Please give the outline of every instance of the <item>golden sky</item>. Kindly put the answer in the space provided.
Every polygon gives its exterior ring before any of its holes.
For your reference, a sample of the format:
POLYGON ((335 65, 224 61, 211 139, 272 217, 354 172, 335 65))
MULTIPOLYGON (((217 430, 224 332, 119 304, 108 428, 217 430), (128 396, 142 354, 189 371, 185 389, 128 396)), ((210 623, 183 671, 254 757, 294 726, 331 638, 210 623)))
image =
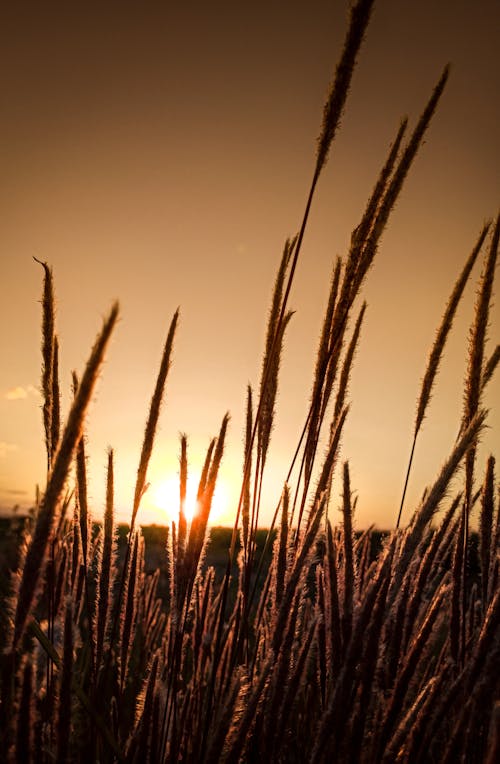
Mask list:
MULTIPOLYGON (((68 411, 71 369, 82 369, 100 322, 115 297, 123 309, 88 421, 90 494, 96 515, 102 511, 107 445, 116 452, 116 504, 121 520, 129 517, 144 424, 168 325, 177 305, 182 311, 175 352, 141 520, 161 522, 178 466, 178 432, 187 432, 193 471, 199 472, 210 437, 216 434, 226 409, 232 415, 221 481, 218 521, 231 524, 241 472, 246 383, 258 384, 271 289, 284 240, 298 229, 312 173, 324 98, 345 32, 347 2, 168 3, 4 4, 0 13, 1 276, 0 329, 0 509, 30 505, 38 482, 43 488, 45 463, 39 395, 41 269, 31 258, 35 255, 53 266, 56 286, 64 411, 68 411)), ((380 0, 363 47, 342 126, 318 189, 289 304, 296 311, 288 331, 263 510, 264 524, 274 509, 306 414, 317 343, 333 259, 345 251, 402 115, 408 114, 413 125, 447 61, 453 63, 450 81, 383 240, 365 289, 368 308, 351 384, 351 405, 341 456, 350 460, 352 484, 358 494, 357 525, 391 525, 397 513, 414 422, 415 404, 430 345, 454 281, 485 220, 496 215, 499 196, 498 2, 380 0)), ((471 321, 478 264, 458 315, 432 405, 418 444, 407 506, 409 511, 452 447, 460 420, 468 327, 471 321)), ((481 457, 498 448, 500 418, 492 409, 481 457)), ((489 349, 498 342, 499 298, 492 313, 489 349)), ((499 376, 491 383, 486 404, 500 400, 499 376)))

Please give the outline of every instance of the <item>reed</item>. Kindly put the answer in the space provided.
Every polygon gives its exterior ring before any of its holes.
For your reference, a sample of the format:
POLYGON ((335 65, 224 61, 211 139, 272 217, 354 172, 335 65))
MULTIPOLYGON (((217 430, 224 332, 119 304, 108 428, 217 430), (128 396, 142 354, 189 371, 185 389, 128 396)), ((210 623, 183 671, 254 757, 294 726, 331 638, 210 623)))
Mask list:
POLYGON ((50 471, 53 452, 52 439, 53 389, 54 354, 55 336, 55 301, 52 272, 47 263, 34 258, 44 269, 44 286, 42 302, 43 309, 42 332, 42 377, 43 417, 47 458, 47 471, 50 471))
MULTIPOLYGON (((493 454, 486 462, 482 490, 475 485, 477 446, 488 420, 482 397, 499 364, 499 346, 486 353, 500 226, 497 220, 486 255, 470 335, 463 410, 455 444, 406 524, 400 523, 416 440, 426 416, 455 314, 488 231, 484 227, 454 286, 432 346, 418 398, 411 453, 396 528, 381 537, 370 528, 361 534, 356 527, 356 492, 341 444, 350 405, 350 383, 366 310, 362 291, 385 229, 449 78, 446 68, 406 143, 407 120, 402 121, 344 256, 335 259, 312 377, 309 407, 260 558, 256 552, 264 482, 275 420, 285 331, 291 316, 288 302, 316 188, 340 124, 355 65, 374 5, 373 0, 358 0, 352 6, 345 42, 325 107, 310 188, 298 236, 286 242, 273 287, 259 384, 247 388, 241 491, 223 573, 210 566, 210 511, 225 450, 230 415, 223 416, 218 435, 210 441, 197 491, 198 511, 190 522, 185 507, 189 467, 187 435, 180 434, 179 518, 170 525, 160 569, 147 570, 139 513, 171 364, 179 313, 175 312, 168 330, 142 441, 125 554, 117 555, 114 500, 115 472, 113 448, 107 452, 106 497, 102 527, 91 522, 92 507, 87 488, 85 417, 118 314, 115 304, 97 339, 80 381, 74 376, 74 396, 65 426, 61 427, 58 338, 56 334, 53 274, 46 262, 43 266, 42 359, 43 436, 47 459, 47 485, 22 541, 23 551, 12 575, 0 657, 0 745, 7 761, 171 764, 175 761, 202 764, 254 761, 424 764, 429 761, 496 762, 499 740, 496 731, 500 650, 500 505, 493 454), (480 527, 477 572, 468 526, 477 503, 480 527), (342 482, 341 508, 334 507, 332 484, 342 482), (159 595, 166 576, 168 595, 159 595), (342 476, 334 470, 342 457, 342 476), (434 527, 442 504, 445 512, 434 527)), ((383 432, 373 447, 383 448, 383 432)))
POLYGON ((396 527, 399 527, 402 512, 418 434, 422 425, 431 396, 446 342, 451 329, 456 312, 465 287, 489 229, 489 223, 483 229, 475 246, 466 262, 460 275, 455 284, 433 344, 422 383, 418 403, 411 450, 396 527))
POLYGON ((108 451, 108 457, 106 491, 106 503, 104 515, 104 533, 103 544, 98 581, 97 601, 96 646, 96 670, 100 667, 109 620, 110 600, 112 592, 115 567, 114 491, 114 458, 113 451, 110 447, 108 451))
POLYGON ((81 437, 84 418, 102 363, 105 351, 118 316, 118 306, 115 305, 106 321, 100 334, 97 339, 84 372, 83 377, 68 418, 54 464, 50 473, 42 504, 38 515, 33 537, 27 551, 22 572, 18 574, 20 581, 15 603, 15 608, 12 647, 16 648, 24 631, 27 619, 39 589, 39 583, 44 571, 46 562, 46 552, 60 500, 65 486, 73 455, 81 437))

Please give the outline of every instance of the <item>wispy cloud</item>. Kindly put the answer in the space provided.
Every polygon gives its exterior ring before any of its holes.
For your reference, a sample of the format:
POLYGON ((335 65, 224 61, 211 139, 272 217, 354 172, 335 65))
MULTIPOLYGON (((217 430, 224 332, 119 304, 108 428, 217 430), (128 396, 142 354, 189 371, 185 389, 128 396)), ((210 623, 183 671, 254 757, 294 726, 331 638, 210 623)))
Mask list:
POLYGON ((14 452, 18 450, 18 446, 16 444, 10 443, 4 441, 0 441, 0 458, 4 458, 10 453, 14 452))
POLYGON ((17 386, 8 390, 3 396, 8 400, 18 400, 25 399, 29 396, 34 396, 39 397, 40 394, 37 388, 32 385, 28 385, 26 386, 17 386))

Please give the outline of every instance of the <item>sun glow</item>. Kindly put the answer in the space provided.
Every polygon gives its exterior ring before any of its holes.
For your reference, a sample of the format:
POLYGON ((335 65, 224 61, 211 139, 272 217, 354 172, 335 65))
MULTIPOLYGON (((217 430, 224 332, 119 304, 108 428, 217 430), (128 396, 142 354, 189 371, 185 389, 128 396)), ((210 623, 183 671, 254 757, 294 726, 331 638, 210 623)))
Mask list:
MULTIPOLYGON (((172 475, 162 480, 156 481, 151 490, 152 498, 151 503, 155 508, 163 523, 178 523, 180 499, 179 492, 179 475, 172 475)), ((220 479, 217 483, 213 498, 209 521, 210 525, 221 523, 226 519, 229 505, 229 491, 220 479)), ((186 519, 189 524, 198 511, 197 495, 200 473, 194 473, 188 474, 185 508, 186 519)))

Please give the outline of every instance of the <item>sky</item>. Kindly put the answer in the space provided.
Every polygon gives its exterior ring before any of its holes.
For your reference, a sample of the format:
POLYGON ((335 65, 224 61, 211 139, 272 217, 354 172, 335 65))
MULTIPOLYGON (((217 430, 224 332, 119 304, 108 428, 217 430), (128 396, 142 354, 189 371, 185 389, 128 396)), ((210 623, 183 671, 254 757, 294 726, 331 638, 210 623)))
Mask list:
MULTIPOLYGON (((272 285, 284 242, 299 228, 312 174, 324 100, 345 34, 348 2, 167 3, 3 4, 0 14, 0 216, 0 350, 0 509, 31 506, 37 483, 43 490, 45 465, 40 394, 40 333, 42 270, 32 256, 50 263, 55 276, 63 412, 69 410, 71 370, 82 370, 101 321, 116 297, 122 312, 88 416, 89 496, 96 517, 103 512, 107 447, 115 448, 117 517, 128 520, 144 425, 168 326, 175 309, 180 305, 180 324, 140 522, 166 522, 175 508, 180 432, 186 432, 193 478, 199 473, 210 438, 217 434, 223 414, 230 410, 231 420, 213 522, 232 525, 241 477, 246 385, 258 385, 272 285)), ((499 72, 497 48, 500 13, 497 1, 379 0, 361 52, 341 128, 318 187, 290 299, 295 313, 288 330, 279 388, 278 406, 263 495, 262 523, 267 525, 281 490, 307 411, 315 355, 334 257, 344 255, 402 115, 414 125, 446 63, 452 62, 450 82, 383 238, 363 293, 368 305, 350 388, 351 407, 342 444, 342 459, 349 459, 358 527, 395 524, 411 441, 417 396, 428 353, 452 286, 484 223, 497 214, 499 194, 499 72)), ((452 448, 461 415, 468 332, 481 265, 477 264, 458 314, 433 399, 417 447, 406 507, 410 512, 452 448)), ((497 374, 484 401, 491 410, 477 468, 483 473, 486 456, 500 446, 500 378, 497 374)), ((488 349, 498 342, 500 303, 497 296, 491 315, 488 349)), ((338 518, 338 475, 329 513, 338 518)))

